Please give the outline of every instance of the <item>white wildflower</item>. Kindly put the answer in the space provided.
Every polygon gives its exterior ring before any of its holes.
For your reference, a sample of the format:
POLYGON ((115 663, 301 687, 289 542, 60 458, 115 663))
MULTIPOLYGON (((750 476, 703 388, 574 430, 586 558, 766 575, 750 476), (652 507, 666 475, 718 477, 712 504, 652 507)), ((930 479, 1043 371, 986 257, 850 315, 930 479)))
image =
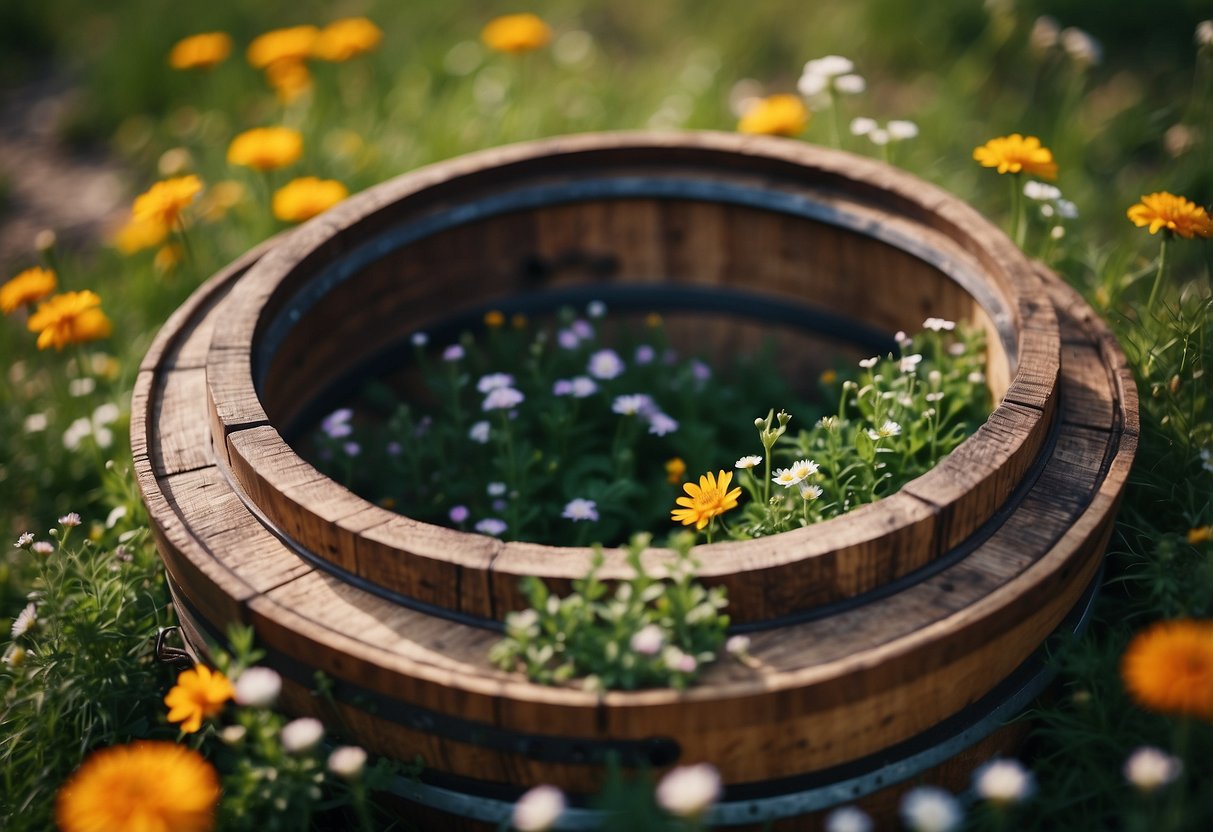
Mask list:
POLYGON ((1129 756, 1124 764, 1123 771, 1125 779, 1136 788, 1147 793, 1152 792, 1174 781, 1182 771, 1183 765, 1182 760, 1155 747, 1144 746, 1138 748, 1129 756))
POLYGON ((866 117, 857 117, 852 120, 850 124, 850 132, 855 136, 863 136, 868 134, 873 130, 877 128, 878 124, 874 119, 866 117))
POLYGON ((981 798, 1000 804, 1009 804, 1021 802, 1031 796, 1035 789, 1033 774, 1016 760, 1004 759, 993 759, 974 772, 973 783, 975 791, 981 798))
POLYGON ((237 679, 234 688, 234 700, 243 707, 268 708, 274 704, 281 690, 282 680, 278 673, 267 667, 252 667, 243 671, 237 679))
POLYGON ((700 763, 695 765, 678 767, 672 770, 663 777, 656 790, 656 799, 660 806, 675 816, 683 818, 696 818, 704 814, 719 797, 721 786, 720 775, 714 767, 706 763, 700 763))
POLYGON ((896 141, 902 141, 912 139, 918 136, 919 129, 916 123, 912 121, 902 119, 900 120, 891 120, 886 124, 886 129, 891 140, 896 141))
POLYGON ((755 455, 751 455, 747 456, 744 456, 737 460, 735 464, 735 468, 740 469, 751 469, 764 462, 763 457, 755 455))
POLYGON ((832 811, 827 817, 825 823, 825 832, 870 832, 873 828, 873 821, 869 815, 855 806, 844 806, 832 811))
POLYGON ((654 624, 649 624, 633 634, 630 643, 631 650, 641 655, 652 656, 657 655, 665 645, 665 635, 661 628, 654 624))
POLYGON ((544 832, 552 827, 564 812, 566 807, 566 799, 559 789, 550 785, 541 785, 531 789, 520 797, 513 809, 511 824, 519 832, 544 832))
POLYGON ((471 426, 468 435, 471 440, 480 444, 484 444, 488 442, 490 437, 491 427, 489 421, 478 421, 471 426))
POLYGON ((327 764, 328 770, 337 777, 350 781, 355 780, 361 776, 367 761, 367 753, 363 748, 356 746, 341 746, 333 750, 328 759, 327 764))
POLYGON ((923 323, 923 327, 936 332, 943 331, 950 331, 954 330, 956 326, 955 322, 937 317, 928 317, 923 323))
POLYGON ((47 428, 49 421, 48 416, 44 413, 33 413, 26 417, 23 424, 24 433, 34 433, 43 431, 47 428))
POLYGON ((14 640, 26 634, 36 624, 37 618, 36 608, 34 603, 29 603, 25 607, 14 620, 11 627, 11 638, 14 640))
POLYGON ((851 73, 839 76, 834 79, 834 86, 837 91, 844 94, 858 94, 863 92, 866 88, 866 80, 860 75, 851 73))
POLYGON ((906 825, 915 832, 950 832, 958 827, 963 819, 963 810, 955 798, 945 790, 929 786, 922 786, 911 790, 902 797, 900 808, 901 817, 906 825))
POLYGON ((318 744, 322 738, 324 733, 323 725, 318 720, 308 717, 292 720, 280 730, 280 739, 283 747, 288 753, 295 754, 307 752, 318 744))

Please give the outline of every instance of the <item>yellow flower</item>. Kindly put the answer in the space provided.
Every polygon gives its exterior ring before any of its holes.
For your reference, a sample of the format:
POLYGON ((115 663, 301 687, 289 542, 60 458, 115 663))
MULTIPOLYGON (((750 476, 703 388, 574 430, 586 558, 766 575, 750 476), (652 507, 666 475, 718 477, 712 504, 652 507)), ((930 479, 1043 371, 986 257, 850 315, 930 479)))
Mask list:
POLYGON ((304 177, 295 179, 276 191, 273 196, 272 203, 273 214, 277 219, 287 222, 303 222, 325 211, 348 197, 348 190, 344 184, 334 180, 324 180, 314 177, 304 177))
POLYGON ((245 186, 238 181, 230 180, 224 180, 212 185, 200 201, 198 209, 201 216, 206 222, 216 222, 222 219, 229 210, 244 200, 246 191, 245 186))
POLYGON ((1157 712, 1194 716, 1213 721, 1213 621, 1176 620, 1159 622, 1135 636, 1122 657, 1121 674, 1129 694, 1144 708, 1157 712))
POLYGON ((54 291, 57 285, 56 272, 36 266, 23 271, 5 283, 0 288, 0 311, 7 315, 23 305, 29 305, 46 297, 54 291))
POLYGON ((154 268, 161 274, 165 274, 174 271, 179 264, 183 261, 185 253, 184 248, 178 243, 170 243, 161 247, 157 252, 153 261, 154 268))
POLYGON ((209 32, 191 36, 178 41, 173 47, 169 56, 169 65, 175 69, 210 68, 222 62, 229 56, 232 46, 232 38, 224 32, 209 32))
POLYGON ((1127 216, 1138 227, 1149 226, 1149 232, 1154 235, 1162 228, 1189 239, 1198 236, 1207 238, 1213 236, 1213 222, 1204 207, 1200 206, 1181 196, 1177 196, 1164 191, 1141 196, 1141 201, 1128 209, 1127 216))
POLYGON ((1024 137, 1020 134, 1016 133, 1009 136, 992 139, 973 151, 973 158, 985 167, 996 168, 999 174, 1025 172, 1032 175, 1051 180, 1056 179, 1057 173, 1057 166, 1049 149, 1042 146, 1040 140, 1033 136, 1024 137))
POLYGON ((155 183, 148 191, 136 198, 132 212, 133 221, 137 223, 148 223, 158 225, 167 231, 177 225, 185 209, 196 197, 202 189, 202 184, 197 175, 190 175, 172 178, 155 183))
POLYGON ((494 328, 499 328, 505 324, 505 316, 500 310, 491 310, 484 315, 484 322, 487 327, 494 328))
POLYGON ((246 53, 247 60, 254 68, 263 69, 281 60, 302 61, 310 57, 319 34, 319 29, 311 24, 273 30, 260 35, 251 42, 246 53))
POLYGON ((279 60, 265 68, 266 80, 275 91, 279 101, 283 104, 289 104, 312 88, 312 81, 311 74, 303 60, 279 60))
POLYGON ((205 832, 214 828, 215 808, 220 796, 220 781, 214 769, 197 751, 172 743, 160 741, 140 741, 132 744, 105 748, 91 754, 60 790, 56 802, 56 821, 61 832, 99 832, 103 830, 141 830, 145 832, 205 832))
POLYGON ((826 369, 820 374, 819 379, 820 382, 825 385, 831 385, 835 383, 837 379, 837 372, 832 369, 826 369))
POLYGON ((164 702, 170 709, 167 717, 170 722, 181 722, 181 730, 186 733, 199 731, 203 720, 220 712, 227 701, 233 698, 234 690, 229 680, 220 672, 199 664, 192 669, 184 671, 178 676, 177 683, 164 698, 164 702))
POLYGON ((679 457, 675 457, 666 461, 664 466, 667 476, 667 483, 675 485, 680 483, 686 471, 686 463, 679 457))
POLYGON ((291 128, 277 126, 248 130, 236 136, 229 145, 227 159, 229 163, 246 166, 262 171, 266 171, 286 166, 295 162, 302 156, 303 142, 301 133, 291 128))
POLYGON ((552 30, 541 18, 531 13, 501 15, 487 23, 481 33, 481 39, 490 48, 496 51, 514 54, 519 54, 538 49, 546 45, 552 37, 552 30))
POLYGON ((337 62, 345 61, 364 53, 374 50, 382 40, 382 30, 366 17, 354 17, 335 21, 322 28, 313 47, 313 56, 321 60, 337 62))
POLYGON ((717 476, 709 472, 699 478, 699 484, 686 483, 682 486, 688 496, 676 498, 676 503, 685 508, 672 510, 672 519, 686 525, 696 524, 696 530, 701 530, 707 526, 711 519, 737 506, 737 499, 741 492, 740 487, 727 491, 733 476, 733 472, 721 470, 717 476))
POLYGON ((511 316, 510 322, 512 327, 516 330, 522 330, 526 328, 529 322, 527 317, 524 314, 516 313, 511 316))
POLYGON ((810 112, 798 96, 790 94, 777 94, 759 100, 742 117, 737 128, 739 132, 750 134, 796 136, 803 132, 810 119, 810 112))
POLYGON ((114 245, 124 254, 130 255, 157 245, 163 241, 168 233, 169 229, 160 223, 145 221, 141 222, 131 219, 115 233, 113 240, 114 245))
POLYGON ((1195 546, 1213 540, 1213 526, 1205 525, 1207 526, 1198 527, 1190 529, 1187 535, 1187 542, 1191 545, 1195 546))
POLYGON ((86 290, 59 294, 42 303, 26 323, 29 331, 39 333, 36 346, 40 349, 54 348, 59 351, 65 346, 105 338, 111 334, 112 325, 100 307, 101 300, 94 292, 86 290))

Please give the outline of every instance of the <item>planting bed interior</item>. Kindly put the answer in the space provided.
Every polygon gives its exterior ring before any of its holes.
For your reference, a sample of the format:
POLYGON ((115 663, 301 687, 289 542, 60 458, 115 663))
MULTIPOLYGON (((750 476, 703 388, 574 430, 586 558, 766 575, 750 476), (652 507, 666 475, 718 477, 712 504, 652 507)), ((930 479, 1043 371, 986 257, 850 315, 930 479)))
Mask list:
MULTIPOLYGON (((1074 629, 1095 578, 1136 442, 1135 391, 1116 343, 1080 298, 956 198, 885 165, 788 141, 714 134, 609 134, 563 138, 499 149, 435 165, 378 186, 248 255, 203 286, 167 324, 141 367, 132 419, 136 468, 185 627, 197 646, 238 622, 253 624, 270 663, 287 677, 286 707, 338 720, 373 752, 427 761, 422 782, 401 787, 411 799, 473 818, 499 818, 522 788, 549 781, 576 793, 594 790, 612 753, 629 767, 712 761, 728 786, 716 820, 735 824, 795 815, 868 793, 923 770, 987 735, 1041 684, 1033 658, 1051 633, 1074 629), (751 634, 755 667, 721 661, 689 691, 595 692, 537 686, 492 667, 487 658, 506 612, 523 607, 518 578, 538 574, 559 592, 587 569, 591 551, 507 542, 418 522, 367 502, 314 470, 283 438, 370 374, 399 361, 412 333, 477 320, 487 311, 545 308, 595 298, 615 309, 662 312, 719 353, 749 349, 774 325, 848 354, 868 354, 931 316, 972 321, 988 331, 988 377, 996 405, 988 421, 941 464, 894 495, 823 524, 765 539, 699 547, 704 582, 728 587, 734 629, 751 634), (305 693, 317 670, 333 678, 336 713, 305 693)), ((604 577, 625 574, 620 552, 608 552, 604 577)), ((811 360, 784 371, 810 372, 811 360)))

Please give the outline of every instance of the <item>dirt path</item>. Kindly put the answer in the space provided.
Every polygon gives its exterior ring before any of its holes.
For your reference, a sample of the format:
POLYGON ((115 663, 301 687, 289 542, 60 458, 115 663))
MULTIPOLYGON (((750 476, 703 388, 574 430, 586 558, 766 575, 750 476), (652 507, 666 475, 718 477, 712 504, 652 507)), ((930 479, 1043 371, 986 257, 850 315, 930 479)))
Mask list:
POLYGON ((33 237, 46 228, 55 231, 62 245, 76 246, 95 242, 117 221, 126 203, 121 167, 100 153, 81 153, 67 146, 59 137, 59 126, 76 93, 60 78, 44 78, 13 90, 0 92, 0 228, 0 281, 37 261, 33 237))

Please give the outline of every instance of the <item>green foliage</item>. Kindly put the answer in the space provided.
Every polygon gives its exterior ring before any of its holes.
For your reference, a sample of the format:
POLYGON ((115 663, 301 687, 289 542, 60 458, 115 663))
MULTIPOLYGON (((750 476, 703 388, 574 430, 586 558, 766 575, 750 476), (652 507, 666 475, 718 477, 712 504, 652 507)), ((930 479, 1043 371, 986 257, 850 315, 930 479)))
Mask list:
POLYGON ((649 573, 641 558, 651 539, 646 535, 636 535, 626 549, 626 559, 634 575, 612 587, 597 578, 604 559, 598 548, 587 576, 573 582, 573 592, 562 598, 550 593, 541 580, 530 576, 521 583, 531 608, 507 616, 507 637, 495 645, 490 658, 504 670, 522 669, 532 681, 552 685, 578 680, 589 690, 633 689, 666 685, 681 689, 693 682, 703 666, 715 660, 722 644, 729 617, 722 612, 727 603, 723 588, 706 589, 694 579, 696 563, 690 554, 694 536, 685 534, 673 538, 674 558, 663 566, 664 578, 649 573))

